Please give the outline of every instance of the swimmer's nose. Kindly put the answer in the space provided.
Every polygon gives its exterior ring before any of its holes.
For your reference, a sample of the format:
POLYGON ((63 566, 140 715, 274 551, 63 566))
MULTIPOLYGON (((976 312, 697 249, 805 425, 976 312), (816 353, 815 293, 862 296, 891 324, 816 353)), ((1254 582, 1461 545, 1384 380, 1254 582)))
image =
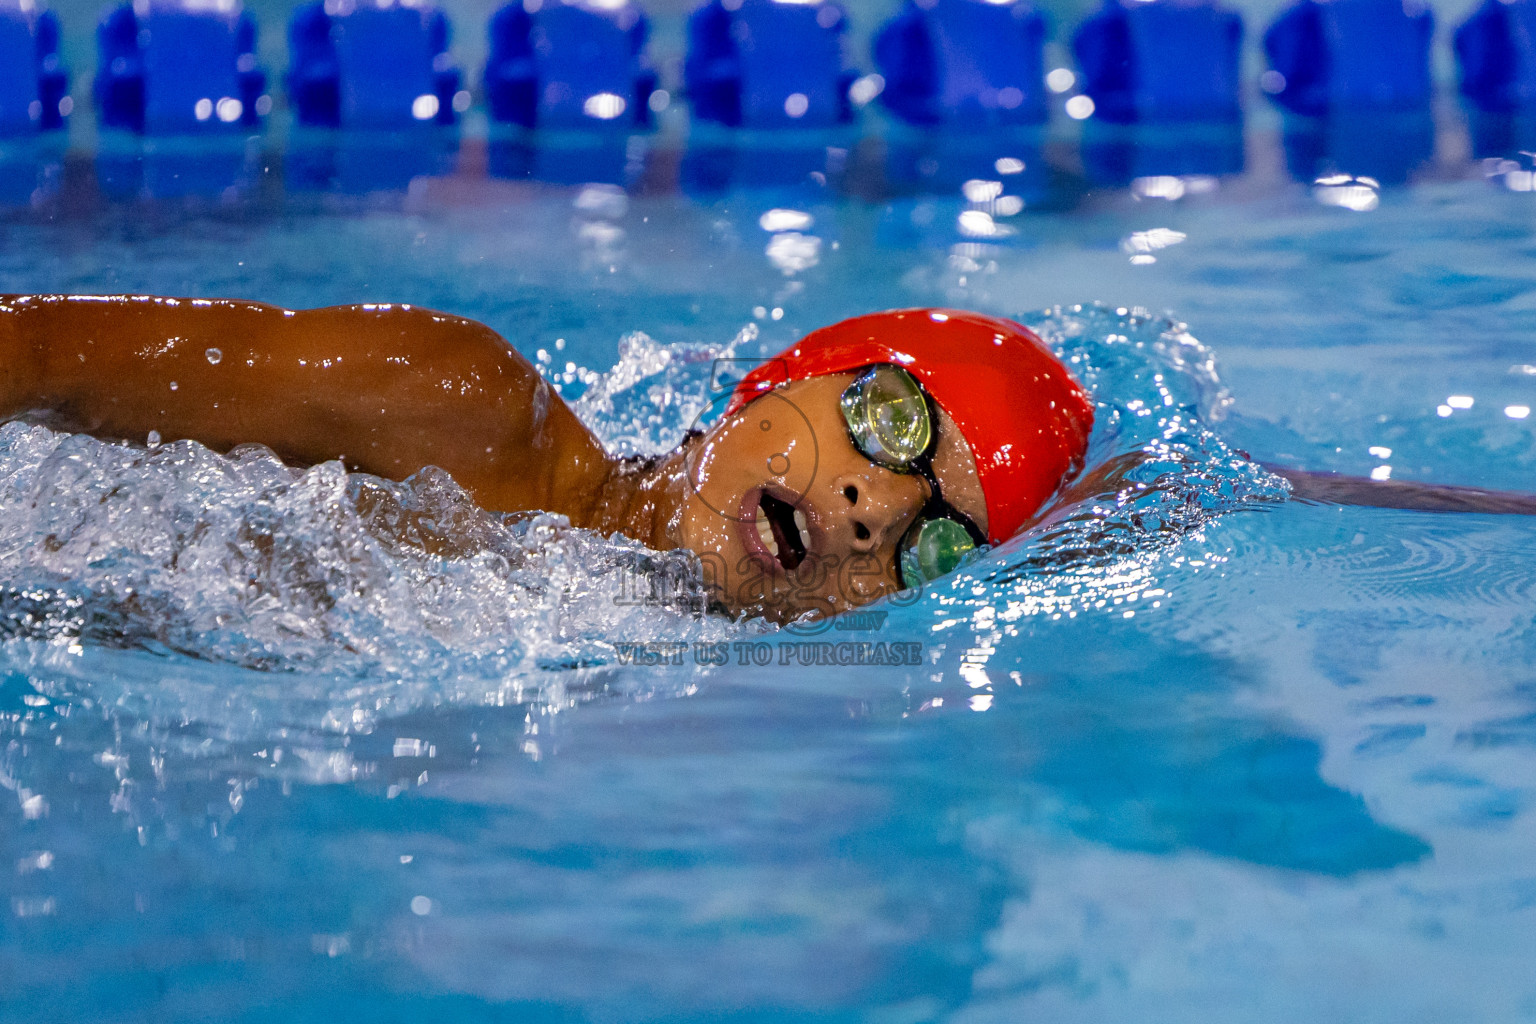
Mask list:
POLYGON ((905 531, 925 499, 926 486, 921 479, 885 471, 877 477, 860 474, 849 474, 838 477, 832 483, 837 496, 832 505, 842 513, 838 518, 845 524, 846 536, 845 542, 854 551, 864 554, 871 553, 897 541, 905 531))

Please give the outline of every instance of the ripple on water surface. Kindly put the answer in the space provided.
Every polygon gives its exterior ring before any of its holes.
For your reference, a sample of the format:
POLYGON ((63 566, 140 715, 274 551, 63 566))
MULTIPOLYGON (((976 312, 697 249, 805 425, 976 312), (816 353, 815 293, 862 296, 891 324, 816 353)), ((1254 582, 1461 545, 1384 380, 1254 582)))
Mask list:
MULTIPOLYGON (((570 528, 557 516, 502 516, 477 509, 448 477, 431 469, 402 484, 346 472, 336 462, 296 471, 255 445, 221 456, 187 440, 144 448, 13 422, 0 428, 0 617, 10 662, 72 677, 62 653, 129 647, 169 653, 177 675, 195 679, 209 661, 246 670, 213 685, 222 695, 179 692, 170 682, 128 695, 148 712, 196 718, 239 732, 300 723, 347 730, 426 704, 566 699, 588 687, 614 687, 614 644, 639 637, 691 642, 743 636, 757 630, 699 613, 703 597, 693 559, 570 528), (625 600, 641 589, 671 596, 661 603, 625 600), (262 676, 283 672, 281 687, 262 676)), ((1100 489, 1059 503, 1042 524, 896 612, 899 620, 931 612, 943 621, 1016 618, 1133 603, 1182 557, 1173 553, 1180 540, 1225 511, 1279 501, 1285 485, 1229 447, 1212 428, 1228 403, 1209 352, 1180 325, 1133 310, 1080 306, 1027 318, 1080 376, 1098 403, 1089 466, 1119 466, 1100 489)), ((540 364, 604 441, 623 452, 645 454, 667 449, 720 405, 713 362, 755 339, 751 328, 724 345, 668 348, 637 334, 624 340, 618 365, 603 375, 538 354, 540 364)), ((88 673, 71 684, 99 692, 114 685, 88 673)))
MULTIPOLYGON (((1506 750, 1530 740, 1517 707, 1473 714, 1450 740, 1421 679, 1392 690, 1393 648, 1308 672, 1306 643, 1374 644, 1376 605, 1433 591, 1502 603, 1523 592, 1507 575, 1480 591, 1486 547, 1435 527, 1357 544, 1320 510, 1282 503, 1287 489, 1222 437, 1227 397, 1210 352, 1179 324, 1131 310, 1084 306, 1024 316, 1088 383, 1099 409, 1089 460, 1108 483, 1059 503, 1041 524, 918 597, 888 604, 887 637, 923 639, 932 657, 907 673, 622 668, 614 648, 625 639, 778 639, 759 625, 697 615, 692 561, 570 529, 556 518, 488 515, 439 473, 393 484, 325 465, 298 472, 253 447, 224 458, 186 441, 143 448, 11 423, 0 435, 0 736, 0 783, 16 796, 0 853, 21 866, 11 882, 18 928, 56 928, 17 992, 55 988, 63 963, 105 965, 74 997, 99 1009, 123 994, 98 979, 151 949, 174 982, 196 976, 213 1002, 236 986, 208 980, 207 962, 223 957, 273 984, 273 1007, 344 1018, 405 991, 582 1007, 615 1019, 773 1007, 814 1016, 882 1003, 895 1019, 925 1019, 984 996, 1029 1017, 1033 999, 1145 996, 1148 964, 1186 962, 1186 986, 1243 990, 1276 956, 1315 966, 1315 921, 1342 951, 1384 971, 1400 937, 1402 871, 1435 864, 1414 815, 1384 816, 1336 773, 1411 767, 1454 813, 1488 830, 1521 810, 1509 786, 1447 785, 1467 743, 1506 750), (1315 729, 1246 703, 1287 656, 1315 729), (634 579, 668 579, 671 605, 614 602, 634 579), (1333 594, 1300 593, 1322 572, 1343 581, 1333 594)), ((605 442, 638 454, 665 449, 712 406, 709 363, 753 338, 690 351, 634 336, 611 375, 539 360, 605 442)))

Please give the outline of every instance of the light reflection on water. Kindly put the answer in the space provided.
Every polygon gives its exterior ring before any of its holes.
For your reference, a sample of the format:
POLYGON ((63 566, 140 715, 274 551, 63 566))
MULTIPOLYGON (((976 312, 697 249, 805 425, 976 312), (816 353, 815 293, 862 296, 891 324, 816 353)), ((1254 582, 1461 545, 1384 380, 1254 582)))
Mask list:
MULTIPOLYGON (((847 204, 813 187, 724 193, 707 200, 500 182, 504 207, 425 188, 408 214, 374 209, 244 223, 204 219, 3 227, 0 291, 60 287, 238 293, 290 303, 411 300, 486 319, 540 362, 608 441, 631 452, 666 447, 708 401, 704 365, 717 354, 770 351, 822 323, 869 308, 944 302, 1008 312, 1042 328, 1103 401, 1094 457, 1150 446, 1158 457, 1132 487, 1076 507, 870 628, 808 638, 921 640, 922 665, 881 670, 770 665, 619 667, 614 642, 681 637, 777 643, 780 636, 651 608, 617 609, 602 588, 623 552, 593 538, 569 537, 509 581, 505 565, 462 565, 457 576, 373 548, 364 528, 310 498, 343 482, 216 465, 170 443, 146 454, 38 432, 28 440, 102 476, 70 506, 91 523, 93 495, 143 525, 100 538, 172 537, 183 516, 240 522, 248 487, 292 503, 274 534, 311 555, 343 539, 364 553, 381 619, 305 608, 316 574, 292 577, 293 599, 253 608, 211 599, 224 575, 136 563, 155 601, 133 606, 101 587, 126 571, 79 560, 58 578, 22 580, 27 612, 80 628, 0 645, 0 806, 7 1020, 220 1017, 262 990, 272 1016, 338 1019, 423 1007, 467 1020, 555 1014, 670 1019, 734 1013, 917 1019, 1518 1019, 1535 1000, 1524 945, 1532 929, 1532 537, 1529 523, 1297 505, 1241 452, 1318 468, 1509 488, 1530 486, 1532 390, 1528 199, 1497 180, 1382 187, 1370 211, 1320 204, 1310 178, 1265 190, 1240 177, 1213 191, 1154 184, 1092 195, 1070 216, 1029 210, 1006 240, 963 237, 964 182, 1017 181, 994 153, 943 193, 847 204), (817 261, 787 277, 763 252, 776 227, 823 238, 817 261), (1121 240, 1158 228, 1186 236, 1153 265, 1130 266, 1121 240), (218 633, 200 617, 238 608, 240 629, 218 633), (1178 309, 1187 332, 1138 310, 1178 309), (804 213, 807 225, 775 224, 773 210, 804 213), (1098 296, 1122 307, 1055 307, 1098 296), (278 659, 251 668, 232 649, 278 659)), ((18 499, 5 515, 7 571, 38 568, 40 512, 18 499)), ((7 452, 0 473, 14 497, 39 462, 7 452)), ((476 530, 501 531, 506 562, 529 557, 512 530, 461 511, 476 530)))

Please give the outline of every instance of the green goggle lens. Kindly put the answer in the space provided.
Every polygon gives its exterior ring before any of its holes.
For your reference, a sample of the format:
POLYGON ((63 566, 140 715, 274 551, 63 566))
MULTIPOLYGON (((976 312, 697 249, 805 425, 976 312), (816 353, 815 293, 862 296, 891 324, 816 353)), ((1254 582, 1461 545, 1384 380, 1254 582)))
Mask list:
POLYGON ((965 528, 953 519, 928 519, 917 526, 900 552, 900 565, 904 586, 914 588, 946 575, 963 565, 978 553, 975 543, 965 528))
POLYGON ((894 468, 904 469, 928 450, 933 438, 933 428, 926 399, 920 385, 910 373, 896 366, 887 364, 869 369, 844 391, 839 403, 855 443, 862 454, 879 464, 894 468))

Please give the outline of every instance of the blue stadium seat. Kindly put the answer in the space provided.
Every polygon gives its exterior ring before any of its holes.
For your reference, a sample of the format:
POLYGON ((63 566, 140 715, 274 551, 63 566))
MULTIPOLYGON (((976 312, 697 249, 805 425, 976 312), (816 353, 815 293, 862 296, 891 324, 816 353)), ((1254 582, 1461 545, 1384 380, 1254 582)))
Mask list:
POLYGON ((67 76, 58 60, 59 24, 52 12, 37 10, 29 0, 0 0, 0 136, 23 134, 62 127, 69 110, 67 99, 67 76))
POLYGON ((996 3, 979 0, 909 0, 903 10, 877 33, 874 43, 875 60, 886 82, 881 99, 892 111, 910 123, 984 126, 1040 123, 1046 119, 1043 70, 1044 17, 1024 0, 996 3))
POLYGON ((1239 15, 1210 0, 1191 2, 1184 0, 1109 0, 1101 10, 1082 24, 1074 35, 1073 48, 1084 82, 1083 90, 1094 102, 1095 115, 1101 120, 1116 123, 1238 119, 1241 115, 1239 100, 1240 60, 1243 25, 1239 15))
POLYGON ((255 65, 255 24, 235 0, 161 0, 144 5, 125 4, 109 11, 98 25, 98 66, 94 90, 103 125, 150 133, 178 133, 257 126, 271 105, 264 93, 266 77, 255 65))
POLYGON ((451 125, 456 121, 456 101, 467 100, 468 94, 459 92, 460 74, 448 52, 449 26, 446 16, 430 5, 379 0, 318 0, 297 9, 290 23, 289 95, 301 124, 353 128, 394 128, 424 122, 451 125))
POLYGON ((1314 116, 1350 109, 1404 109, 1428 104, 1432 89, 1428 55, 1434 27, 1433 13, 1418 0, 1302 0, 1281 14, 1264 36, 1264 46, 1272 70, 1264 76, 1263 85, 1278 104, 1297 113, 1314 116))
POLYGON ((648 21, 635 3, 625 2, 621 5, 513 0, 494 15, 490 27, 490 54, 484 75, 487 101, 493 120, 525 126, 568 127, 610 124, 645 125, 650 122, 649 99, 656 86, 656 75, 643 56, 649 29, 648 21))
POLYGON ((683 71, 696 118, 747 128, 822 127, 849 121, 853 115, 846 91, 854 76, 845 70, 842 46, 846 17, 842 8, 830 0, 713 0, 693 13, 688 24, 689 50, 683 71))
POLYGON ((1461 72, 1460 87, 1463 94, 1480 110, 1491 113, 1511 113, 1536 108, 1536 5, 1529 0, 1487 0, 1456 30, 1454 42, 1461 72))

